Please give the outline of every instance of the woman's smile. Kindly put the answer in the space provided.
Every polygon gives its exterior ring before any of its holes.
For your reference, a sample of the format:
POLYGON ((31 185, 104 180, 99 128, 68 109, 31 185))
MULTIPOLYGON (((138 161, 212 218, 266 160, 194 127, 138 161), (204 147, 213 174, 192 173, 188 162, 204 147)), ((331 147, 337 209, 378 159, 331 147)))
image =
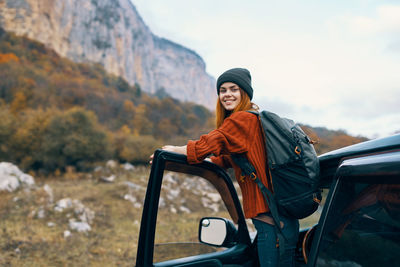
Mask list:
POLYGON ((222 105, 226 110, 231 111, 232 111, 237 107, 241 100, 241 96, 240 89, 237 85, 231 82, 226 82, 221 85, 220 89, 219 98, 222 105))

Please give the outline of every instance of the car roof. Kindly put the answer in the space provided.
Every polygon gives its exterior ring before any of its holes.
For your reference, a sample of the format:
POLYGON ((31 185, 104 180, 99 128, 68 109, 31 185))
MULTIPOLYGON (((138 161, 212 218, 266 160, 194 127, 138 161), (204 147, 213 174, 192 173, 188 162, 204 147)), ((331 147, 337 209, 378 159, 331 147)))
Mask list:
POLYGON ((360 154, 374 153, 375 152, 392 150, 398 148, 400 149, 400 134, 390 136, 386 137, 367 141, 345 147, 325 153, 319 156, 320 162, 323 161, 330 160, 336 158, 341 158, 355 155, 360 154))
POLYGON ((350 158, 343 161, 339 167, 336 175, 341 177, 345 177, 348 179, 355 179, 360 182, 366 181, 364 182, 395 183, 400 183, 400 150, 389 152, 382 154, 374 154, 366 156, 360 157, 350 158))
POLYGON ((385 153, 385 152, 392 151, 400 150, 400 134, 396 134, 391 136, 367 141, 331 151, 327 153, 323 154, 318 157, 319 159, 321 171, 320 176, 321 174, 320 185, 322 187, 329 187, 330 184, 341 162, 346 159, 364 156, 369 155, 385 153))

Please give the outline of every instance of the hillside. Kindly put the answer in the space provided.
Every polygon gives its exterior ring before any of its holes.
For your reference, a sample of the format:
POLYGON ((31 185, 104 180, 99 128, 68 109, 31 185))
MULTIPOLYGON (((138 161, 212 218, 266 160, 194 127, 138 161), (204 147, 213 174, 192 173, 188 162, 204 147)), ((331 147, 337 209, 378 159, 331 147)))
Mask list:
POLYGON ((98 63, 104 67, 108 73, 123 77, 131 86, 138 84, 144 92, 154 93, 160 90, 164 90, 173 97, 182 101, 190 101, 206 106, 211 110, 215 107, 215 99, 214 89, 215 79, 206 72, 205 62, 196 52, 166 39, 158 37, 151 32, 130 0, 76 0, 72 1, 56 0, 52 1, 42 0, 20 0, 18 1, 0 1, 0 27, 19 36, 25 36, 42 43, 62 56, 79 63, 98 63))
POLYGON ((66 165, 78 165, 84 162, 91 162, 107 158, 115 158, 121 161, 140 162, 147 162, 149 155, 163 142, 177 142, 181 139, 196 138, 202 133, 210 129, 211 112, 204 107, 193 103, 184 103, 170 97, 160 98, 143 92, 139 85, 131 86, 123 78, 108 74, 102 66, 94 64, 75 63, 58 55, 55 51, 48 49, 42 44, 24 37, 19 37, 0 29, 0 144, 0 161, 11 161, 26 169, 65 169, 66 165))
POLYGON ((324 127, 313 127, 306 125, 302 125, 303 130, 307 133, 312 140, 316 142, 314 146, 318 155, 322 154, 332 150, 369 140, 365 137, 361 136, 352 136, 347 134, 345 130, 330 130, 324 127))

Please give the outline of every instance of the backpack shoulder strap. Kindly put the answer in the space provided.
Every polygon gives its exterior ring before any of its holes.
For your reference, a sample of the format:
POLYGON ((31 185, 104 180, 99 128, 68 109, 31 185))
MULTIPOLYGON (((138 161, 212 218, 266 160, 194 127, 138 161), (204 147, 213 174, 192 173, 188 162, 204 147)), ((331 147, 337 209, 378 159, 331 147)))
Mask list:
POLYGON ((252 113, 253 114, 259 116, 259 112, 255 110, 247 110, 246 112, 252 113))
POLYGON ((255 182, 260 189, 266 201, 271 213, 275 226, 277 230, 277 234, 279 242, 279 246, 280 256, 282 256, 284 252, 285 242, 286 239, 282 231, 277 205, 274 197, 272 193, 261 181, 257 176, 256 171, 252 164, 248 160, 244 154, 231 154, 232 159, 241 169, 242 173, 242 177, 247 176, 251 177, 255 182))

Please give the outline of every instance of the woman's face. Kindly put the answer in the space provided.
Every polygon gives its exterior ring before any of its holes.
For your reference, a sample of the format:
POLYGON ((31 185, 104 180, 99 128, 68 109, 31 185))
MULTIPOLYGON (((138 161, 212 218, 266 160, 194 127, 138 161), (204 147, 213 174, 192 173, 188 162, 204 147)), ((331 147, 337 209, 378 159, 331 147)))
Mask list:
POLYGON ((241 100, 241 95, 239 86, 234 83, 230 82, 224 82, 220 87, 219 99, 223 107, 228 111, 232 111, 237 107, 241 100))

